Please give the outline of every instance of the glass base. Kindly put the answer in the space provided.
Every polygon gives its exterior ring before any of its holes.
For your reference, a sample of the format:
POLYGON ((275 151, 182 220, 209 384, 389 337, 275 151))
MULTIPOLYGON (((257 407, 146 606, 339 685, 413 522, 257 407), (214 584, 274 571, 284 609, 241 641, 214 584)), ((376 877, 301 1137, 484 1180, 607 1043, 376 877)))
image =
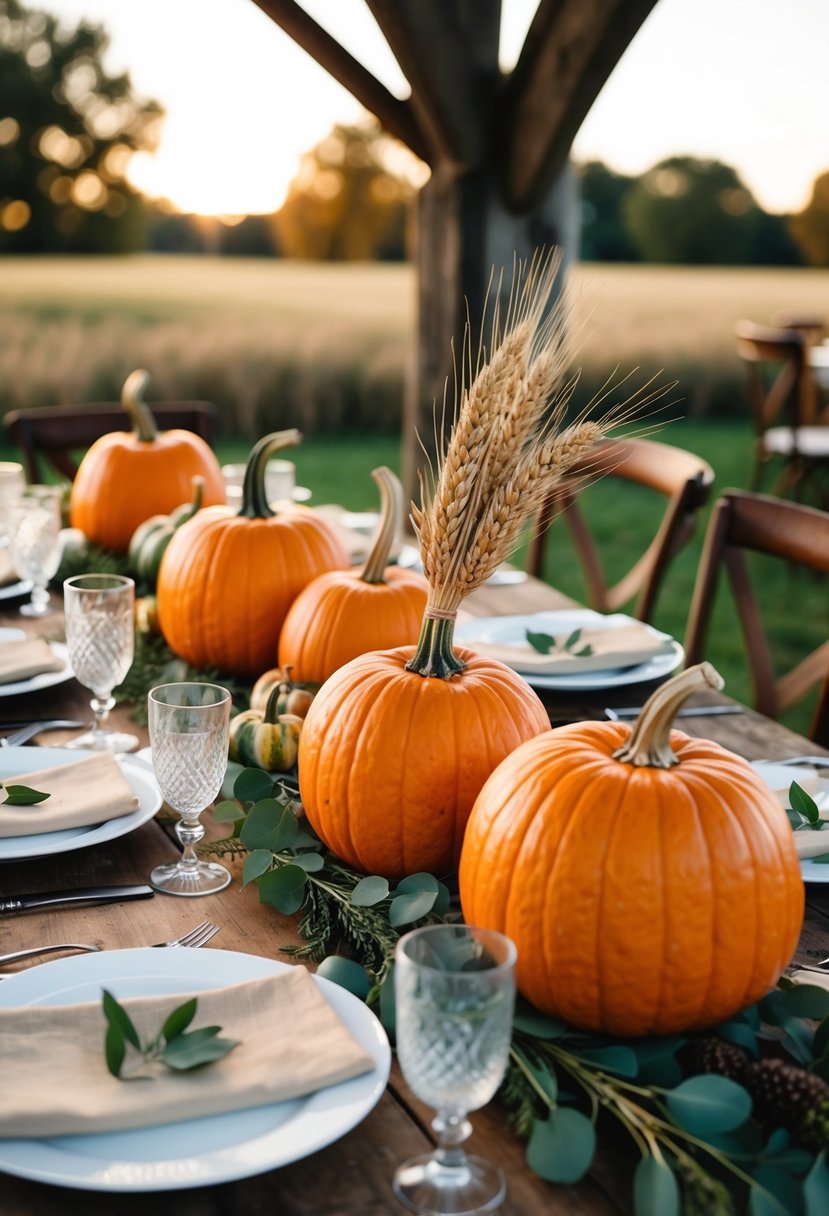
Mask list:
POLYGON ((114 753, 125 753, 135 750, 139 745, 140 741, 137 736, 125 732, 111 731, 95 731, 91 730, 62 745, 68 748, 97 751, 108 751, 114 753))
POLYGON ((187 897, 195 897, 215 893, 225 888, 231 881, 231 874, 226 868, 217 863, 200 861, 196 867, 185 867, 178 863, 168 863, 154 868, 149 877, 149 882, 154 889, 165 894, 187 897))
POLYGON ((409 1160, 399 1167, 394 1176, 393 1189, 398 1200, 408 1209, 423 1216, 475 1216, 479 1213, 493 1213, 502 1203, 506 1195, 506 1181, 503 1172, 497 1167, 480 1157, 466 1156, 462 1165, 449 1167, 437 1161, 433 1155, 424 1155, 409 1160))
POLYGON ((44 604, 29 601, 21 605, 19 609, 19 614, 29 617, 39 617, 51 614, 55 612, 55 608, 48 601, 44 604))

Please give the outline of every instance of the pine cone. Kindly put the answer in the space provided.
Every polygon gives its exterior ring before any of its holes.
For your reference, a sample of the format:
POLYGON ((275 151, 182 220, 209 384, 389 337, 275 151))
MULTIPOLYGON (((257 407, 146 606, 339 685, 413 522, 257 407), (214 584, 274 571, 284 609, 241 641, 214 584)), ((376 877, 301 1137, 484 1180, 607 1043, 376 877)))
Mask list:
POLYGON ((747 1070, 750 1062, 747 1053, 733 1043, 714 1037, 707 1037, 694 1040, 689 1044, 685 1052, 683 1062, 685 1070, 689 1075, 704 1073, 713 1073, 724 1076, 741 1084, 745 1083, 747 1070))
POLYGON ((772 1127, 784 1127, 796 1134, 804 1143, 817 1148, 829 1146, 829 1083, 813 1073, 779 1059, 772 1058, 753 1063, 749 1066, 745 1083, 753 1097, 755 1118, 772 1127))

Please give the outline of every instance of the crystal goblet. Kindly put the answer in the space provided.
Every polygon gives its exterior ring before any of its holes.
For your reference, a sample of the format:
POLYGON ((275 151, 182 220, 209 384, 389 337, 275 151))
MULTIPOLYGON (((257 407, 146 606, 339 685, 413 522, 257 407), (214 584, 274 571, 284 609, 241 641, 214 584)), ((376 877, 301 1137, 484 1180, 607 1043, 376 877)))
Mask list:
POLYGON ((20 614, 27 616, 42 616, 52 611, 47 584, 57 571, 61 556, 61 487, 33 485, 28 487, 21 496, 8 505, 6 515, 9 537, 9 555, 14 569, 20 578, 33 584, 30 601, 20 606, 20 614))
POLYGON ((456 1216, 494 1211, 503 1201, 507 1187, 502 1170, 481 1158, 467 1155, 461 1146, 472 1132, 467 1114, 490 1102, 503 1078, 508 1060, 514 1003, 516 948, 511 940, 498 932, 454 924, 429 926, 408 933, 397 943, 395 958, 396 1033, 398 1058, 406 1081, 415 1095, 438 1112, 432 1124, 438 1142, 434 1152, 406 1161, 394 1174, 393 1189, 400 1202, 412 1211, 428 1216, 450 1213, 456 1216))
POLYGON ((78 681, 94 694, 91 702, 94 718, 92 729, 68 743, 69 747, 102 751, 127 752, 139 745, 137 735, 105 729, 104 724, 115 702, 112 691, 125 677, 133 661, 134 647, 134 581, 126 576, 103 574, 86 574, 64 580, 64 600, 66 639, 71 666, 78 681))
POLYGON ((232 875, 221 864, 200 860, 194 849, 205 833, 199 816, 215 799, 221 788, 227 765, 231 695, 224 687, 207 683, 183 682, 156 687, 148 694, 148 710, 153 769, 165 800, 180 817, 175 829, 184 850, 178 862, 157 866, 150 874, 150 885, 164 893, 185 896, 198 896, 217 892, 229 884, 232 875))

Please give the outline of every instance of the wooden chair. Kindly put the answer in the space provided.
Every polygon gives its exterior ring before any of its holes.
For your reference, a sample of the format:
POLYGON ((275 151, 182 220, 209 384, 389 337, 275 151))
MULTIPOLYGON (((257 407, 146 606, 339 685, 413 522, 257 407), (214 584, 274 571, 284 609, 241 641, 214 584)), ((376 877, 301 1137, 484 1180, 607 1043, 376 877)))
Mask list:
POLYGON ((778 498, 735 490, 727 490, 715 505, 709 522, 694 591, 685 641, 687 665, 691 665, 705 658, 705 642, 721 566, 727 571, 746 648, 756 708, 773 719, 824 680, 823 698, 813 721, 811 737, 824 746, 829 746, 829 640, 821 644, 787 673, 777 677, 761 614, 748 572, 745 551, 769 555, 816 572, 822 576, 829 575, 829 513, 778 498))
MULTIPOLYGON (((3 419, 9 434, 21 450, 28 480, 34 484, 42 482, 48 466, 71 481, 76 474, 79 461, 77 454, 90 446, 96 439, 112 431, 130 431, 130 419, 121 406, 113 403, 61 406, 11 411, 3 419)), ((217 428, 218 412, 213 404, 205 402, 164 402, 148 406, 162 430, 178 428, 193 431, 212 445, 217 428)))
POLYGON ((657 595, 670 562, 693 535, 698 512, 709 496, 715 473, 706 462, 685 450, 651 440, 630 438, 606 441, 558 485, 548 499, 538 521, 531 543, 527 569, 537 577, 542 577, 543 562, 547 528, 554 517, 562 512, 585 576, 588 602, 593 609, 602 612, 615 612, 636 596, 633 615, 644 621, 651 621, 657 595), (612 586, 608 586, 602 561, 576 495, 585 482, 594 480, 599 475, 638 484, 665 496, 667 500, 653 539, 648 547, 621 579, 612 586))
POLYGON ((801 318, 801 326, 775 329, 740 320, 735 329, 737 351, 746 368, 749 406, 755 435, 754 462, 750 483, 751 490, 760 490, 766 465, 775 459, 782 466, 773 492, 783 494, 793 491, 798 498, 810 487, 817 486, 821 506, 826 500, 819 480, 829 472, 829 426, 822 425, 817 415, 817 388, 809 363, 809 350, 814 340, 814 333, 801 318))

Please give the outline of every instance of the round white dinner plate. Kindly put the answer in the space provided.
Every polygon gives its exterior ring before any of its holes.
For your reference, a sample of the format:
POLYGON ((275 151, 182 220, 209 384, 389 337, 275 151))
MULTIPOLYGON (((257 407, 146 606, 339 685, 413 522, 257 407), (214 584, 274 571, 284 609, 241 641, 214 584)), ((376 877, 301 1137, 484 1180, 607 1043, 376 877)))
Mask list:
MULTIPOLYGON (((121 762, 124 776, 139 801, 138 809, 131 814, 111 819, 100 824, 52 832, 0 839, 0 862, 36 858, 78 849, 111 840, 131 832, 152 818, 161 807, 162 799, 159 788, 152 771, 140 762, 133 762, 131 756, 125 756, 121 762)), ((79 762, 91 753, 82 751, 59 748, 12 747, 0 748, 0 780, 67 763, 79 762)))
MULTIPOLYGON (((35 692, 64 682, 74 677, 74 673, 70 664, 67 646, 63 643, 55 642, 50 642, 49 646, 55 656, 62 660, 64 667, 57 671, 44 672, 19 681, 0 684, 0 697, 5 697, 35 692)), ((3 635, 9 633, 16 635, 25 636, 24 631, 2 629, 0 633, 0 641, 12 640, 3 635)))
POLYGON ((27 595, 31 592, 33 585, 30 580, 20 580, 0 587, 0 601, 21 598, 27 595))
MULTIPOLYGON (((479 618, 465 622, 456 629, 456 642, 474 649, 477 642, 517 644, 525 640, 527 630, 558 635, 570 633, 578 629, 615 629, 638 622, 623 614, 603 615, 587 608, 520 615, 479 618)), ((671 649, 645 662, 629 667, 579 673, 567 675, 519 672, 526 681, 535 688, 568 691, 604 690, 609 688, 661 679, 669 675, 680 666, 684 658, 684 648, 668 635, 650 626, 645 626, 656 638, 671 640, 671 649)))
MULTIPOLYGON (((234 1181, 286 1165, 331 1144, 356 1126, 375 1106, 387 1086, 391 1055, 387 1036, 373 1013, 351 993, 326 979, 315 977, 324 995, 349 1030, 376 1061, 373 1071, 301 1098, 247 1110, 130 1131, 35 1140, 0 1140, 0 1171, 42 1182, 95 1191, 134 1192, 180 1189, 234 1181)), ((15 974, 0 985, 0 1008, 100 1001, 102 985, 120 999, 142 995, 182 994, 265 976, 287 969, 288 964, 247 954, 211 949, 162 950, 148 948, 110 951, 62 959, 15 974)), ((272 1033, 284 1035, 286 1052, 296 1028, 279 1026, 272 1033)))
MULTIPOLYGON (((823 818, 829 818, 829 777, 823 776, 823 772, 809 766, 800 767, 793 765, 786 766, 760 761, 752 765, 781 802, 784 807, 788 805, 788 789, 792 782, 797 782, 815 801, 823 818)), ((817 863, 810 858, 800 859, 801 872, 804 882, 819 884, 829 884, 829 864, 817 863)), ((829 830, 825 829, 827 841, 827 853, 829 853, 829 830)))

